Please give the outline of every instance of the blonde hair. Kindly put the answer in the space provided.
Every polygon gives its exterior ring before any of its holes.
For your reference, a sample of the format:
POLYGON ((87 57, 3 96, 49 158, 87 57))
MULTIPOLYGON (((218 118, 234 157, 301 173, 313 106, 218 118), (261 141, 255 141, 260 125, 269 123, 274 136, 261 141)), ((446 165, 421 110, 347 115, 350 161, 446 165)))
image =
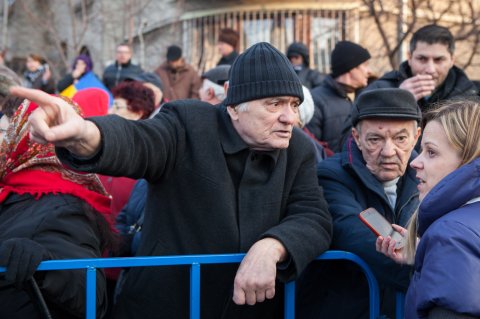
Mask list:
MULTIPOLYGON (((430 121, 435 121, 441 125, 445 132, 449 143, 462 157, 460 167, 471 162, 480 156, 480 100, 476 99, 457 99, 439 103, 435 109, 423 115, 423 129, 430 121)), ((409 220, 408 227, 407 244, 405 250, 406 259, 408 263, 413 264, 416 249, 418 220, 418 208, 409 220)))

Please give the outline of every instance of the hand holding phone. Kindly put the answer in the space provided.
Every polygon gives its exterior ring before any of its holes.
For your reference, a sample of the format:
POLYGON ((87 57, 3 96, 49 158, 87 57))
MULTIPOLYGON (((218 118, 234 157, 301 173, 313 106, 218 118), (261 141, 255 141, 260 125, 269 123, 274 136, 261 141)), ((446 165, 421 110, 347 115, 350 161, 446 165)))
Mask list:
POLYGON ((397 249, 403 248, 405 244, 405 238, 398 232, 394 229, 390 223, 386 220, 384 216, 379 213, 376 209, 372 208, 368 208, 360 213, 359 216, 360 220, 368 226, 376 236, 381 236, 385 238, 389 236, 396 242, 395 247, 397 249))

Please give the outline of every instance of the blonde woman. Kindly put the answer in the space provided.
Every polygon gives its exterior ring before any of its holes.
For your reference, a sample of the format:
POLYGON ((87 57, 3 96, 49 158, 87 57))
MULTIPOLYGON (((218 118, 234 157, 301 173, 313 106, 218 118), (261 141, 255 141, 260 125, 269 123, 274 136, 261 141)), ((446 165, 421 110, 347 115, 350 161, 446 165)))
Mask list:
POLYGON ((395 225, 395 228, 408 238, 408 243, 405 249, 395 250, 395 242, 390 237, 377 239, 376 245, 377 251, 381 252, 400 263, 414 264, 414 273, 406 297, 405 318, 480 318, 480 220, 479 216, 480 206, 480 102, 468 100, 447 101, 437 109, 426 114, 422 143, 422 153, 410 164, 417 172, 419 196, 421 203, 417 212, 412 216, 408 230, 395 225))

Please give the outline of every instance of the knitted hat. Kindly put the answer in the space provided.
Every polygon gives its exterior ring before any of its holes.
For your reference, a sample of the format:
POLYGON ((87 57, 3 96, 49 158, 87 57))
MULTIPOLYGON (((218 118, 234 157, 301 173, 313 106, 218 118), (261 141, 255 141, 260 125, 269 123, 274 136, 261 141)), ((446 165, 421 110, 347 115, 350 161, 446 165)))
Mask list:
POLYGON ((88 56, 83 54, 80 54, 80 55, 76 57, 72 65, 72 70, 74 70, 76 66, 76 64, 78 60, 82 60, 86 65, 85 74, 93 69, 93 63, 92 59, 88 56))
POLYGON ((173 45, 172 45, 167 48, 167 53, 166 58, 167 56, 167 61, 175 61, 181 58, 182 56, 182 50, 179 46, 173 45))
POLYGON ((341 41, 336 44, 334 49, 331 54, 331 72, 333 79, 347 72, 363 63, 371 58, 369 52, 364 48, 359 45, 349 41, 341 41))
POLYGON ((299 98, 303 102, 304 97, 301 83, 290 62, 284 54, 270 44, 265 42, 261 42, 252 46, 237 57, 230 70, 228 92, 224 104, 228 106, 240 104, 244 102, 270 97, 281 96, 294 96, 299 98))
POLYGON ((288 47, 286 56, 290 59, 291 56, 293 56, 297 55, 302 56, 305 65, 309 65, 309 54, 308 49, 305 44, 304 44, 300 42, 294 42, 288 47))
POLYGON ((238 32, 234 30, 229 28, 225 28, 225 29, 220 30, 220 32, 218 40, 219 42, 223 42, 228 44, 234 48, 236 48, 239 40, 239 36, 238 32))
POLYGON ((307 125, 313 117, 314 113, 315 106, 312 95, 311 95, 310 91, 307 87, 303 86, 302 85, 304 96, 304 101, 300 104, 299 108, 299 112, 300 122, 301 128, 305 127, 306 123, 307 125))
POLYGON ((418 106, 414 96, 408 91, 397 88, 383 88, 381 89, 376 89, 362 93, 358 98, 354 104, 351 116, 352 126, 354 126, 361 120, 369 118, 377 118, 413 120, 420 122, 422 117, 420 109, 418 106))
POLYGON ((215 67, 202 74, 202 79, 207 79, 214 83, 220 85, 224 86, 223 85, 227 80, 228 82, 229 71, 231 67, 230 65, 221 65, 216 67, 215 67))

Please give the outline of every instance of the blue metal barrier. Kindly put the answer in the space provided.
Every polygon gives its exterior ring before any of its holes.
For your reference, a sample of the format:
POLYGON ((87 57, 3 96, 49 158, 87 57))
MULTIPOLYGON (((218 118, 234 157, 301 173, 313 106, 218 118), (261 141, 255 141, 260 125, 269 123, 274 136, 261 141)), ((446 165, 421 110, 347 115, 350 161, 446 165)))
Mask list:
MULTIPOLYGON (((132 267, 156 266, 190 265, 190 319, 200 319, 200 264, 240 263, 245 254, 226 254, 224 255, 197 255, 175 256, 141 257, 110 258, 88 259, 60 260, 55 260, 42 262, 38 268, 39 271, 82 269, 86 269, 86 319, 95 319, 96 315, 96 268, 103 268, 132 267)), ((366 276, 369 285, 370 293, 370 318, 373 319, 377 318, 379 314, 379 293, 378 284, 373 274, 366 263, 356 255, 348 252, 340 251, 328 251, 318 257, 317 260, 349 260, 357 264, 362 269, 366 276)), ((285 319, 293 319, 295 315, 295 281, 285 283, 285 319)), ((6 267, 0 267, 0 272, 4 272, 6 267)))

